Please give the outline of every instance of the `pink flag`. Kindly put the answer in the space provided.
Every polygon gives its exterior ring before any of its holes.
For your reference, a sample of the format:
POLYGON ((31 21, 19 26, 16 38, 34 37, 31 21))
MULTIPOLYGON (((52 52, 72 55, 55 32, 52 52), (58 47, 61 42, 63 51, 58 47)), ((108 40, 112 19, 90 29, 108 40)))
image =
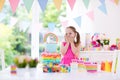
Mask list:
POLYGON ((77 0, 67 0, 69 5, 71 9, 72 11, 74 6, 74 5, 76 1, 77 0))
POLYGON ((114 3, 114 0, 109 0, 113 3, 114 3))
POLYGON ((64 27, 68 26, 68 20, 61 22, 61 25, 64 27))
POLYGON ((94 21, 94 11, 93 10, 89 12, 88 11, 87 15, 90 19, 94 21))
POLYGON ((16 9, 18 6, 20 0, 9 0, 12 10, 13 13, 15 13, 16 9))

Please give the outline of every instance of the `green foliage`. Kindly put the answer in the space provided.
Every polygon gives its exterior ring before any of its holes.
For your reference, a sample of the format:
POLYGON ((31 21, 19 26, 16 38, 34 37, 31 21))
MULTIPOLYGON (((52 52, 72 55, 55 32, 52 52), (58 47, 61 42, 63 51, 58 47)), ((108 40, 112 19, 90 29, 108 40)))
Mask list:
POLYGON ((10 40, 12 37, 12 28, 10 28, 10 27, 3 24, 0 24, 0 48, 4 50, 5 55, 5 59, 6 65, 7 66, 12 63, 13 55, 12 50, 13 48, 10 42, 10 40))
POLYGON ((13 31, 12 35, 13 33, 13 37, 11 38, 11 42, 10 40, 12 47, 13 45, 14 54, 25 54, 27 47, 26 48, 27 44, 28 46, 27 41, 28 38, 27 31, 22 31, 18 28, 20 27, 14 27, 13 31))
MULTIPOLYGON (((59 18, 59 16, 64 16, 65 17, 66 16, 65 13, 64 14, 66 7, 64 2, 62 5, 60 11, 57 10, 54 4, 55 3, 49 3, 46 8, 45 12, 40 15, 40 19, 42 20, 43 24, 43 26, 47 28, 48 27, 48 23, 51 22, 55 22, 53 23, 59 24, 60 23, 59 18)), ((56 25, 56 27, 61 27, 57 25, 56 25)))

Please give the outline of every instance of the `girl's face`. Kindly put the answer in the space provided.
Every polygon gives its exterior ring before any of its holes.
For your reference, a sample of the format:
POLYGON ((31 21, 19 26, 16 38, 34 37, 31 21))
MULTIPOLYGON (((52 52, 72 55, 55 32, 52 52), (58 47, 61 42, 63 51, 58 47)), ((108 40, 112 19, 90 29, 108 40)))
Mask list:
POLYGON ((66 34, 64 34, 68 37, 73 37, 74 38, 76 34, 74 34, 76 33, 71 30, 73 29, 67 28, 66 30, 66 34))

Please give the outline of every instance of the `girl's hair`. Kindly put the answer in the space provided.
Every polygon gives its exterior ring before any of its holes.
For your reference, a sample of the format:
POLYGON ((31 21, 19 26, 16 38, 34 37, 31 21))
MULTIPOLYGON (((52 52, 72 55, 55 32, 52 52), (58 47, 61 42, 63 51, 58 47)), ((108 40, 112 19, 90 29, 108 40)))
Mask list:
POLYGON ((70 28, 73 32, 77 34, 76 38, 76 42, 74 41, 76 48, 80 43, 80 36, 79 32, 77 32, 75 28, 73 26, 70 26, 66 28, 70 28))

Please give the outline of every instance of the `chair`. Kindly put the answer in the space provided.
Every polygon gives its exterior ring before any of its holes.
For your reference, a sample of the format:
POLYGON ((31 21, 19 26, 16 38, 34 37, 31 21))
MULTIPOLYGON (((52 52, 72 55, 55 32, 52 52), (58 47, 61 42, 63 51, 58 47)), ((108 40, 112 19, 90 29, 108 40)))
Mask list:
POLYGON ((5 69, 5 63, 4 54, 4 50, 0 49, 0 58, 1 62, 2 70, 5 69))

